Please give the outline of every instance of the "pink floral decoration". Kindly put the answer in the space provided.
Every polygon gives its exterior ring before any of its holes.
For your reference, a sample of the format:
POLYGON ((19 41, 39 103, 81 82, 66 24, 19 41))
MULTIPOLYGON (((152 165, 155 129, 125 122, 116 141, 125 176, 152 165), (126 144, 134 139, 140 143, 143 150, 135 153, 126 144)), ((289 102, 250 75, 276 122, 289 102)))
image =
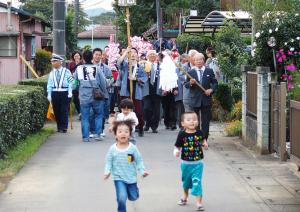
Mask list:
POLYGON ((285 69, 288 71, 293 71, 297 70, 297 67, 292 63, 287 65, 286 64, 285 69))
POLYGON ((286 54, 285 56, 284 51, 285 50, 281 49, 276 53, 276 58, 279 63, 282 63, 286 58, 286 54))

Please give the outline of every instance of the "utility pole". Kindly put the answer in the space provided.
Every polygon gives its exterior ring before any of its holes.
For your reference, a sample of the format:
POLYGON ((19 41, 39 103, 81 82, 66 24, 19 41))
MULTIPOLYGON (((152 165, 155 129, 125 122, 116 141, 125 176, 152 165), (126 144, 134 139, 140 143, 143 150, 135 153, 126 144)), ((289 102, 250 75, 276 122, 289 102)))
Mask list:
POLYGON ((159 40, 160 44, 160 48, 161 50, 162 34, 162 28, 161 23, 162 25, 161 11, 160 0, 156 0, 156 5, 157 21, 157 37, 159 40))
POLYGON ((65 43, 65 0, 54 0, 53 3, 53 52, 63 57, 65 57, 66 52, 65 43))
POLYGON ((79 0, 75 0, 74 3, 74 12, 73 27, 75 28, 73 28, 75 36, 76 36, 76 41, 77 39, 78 32, 79 20, 79 6, 80 8, 79 0))

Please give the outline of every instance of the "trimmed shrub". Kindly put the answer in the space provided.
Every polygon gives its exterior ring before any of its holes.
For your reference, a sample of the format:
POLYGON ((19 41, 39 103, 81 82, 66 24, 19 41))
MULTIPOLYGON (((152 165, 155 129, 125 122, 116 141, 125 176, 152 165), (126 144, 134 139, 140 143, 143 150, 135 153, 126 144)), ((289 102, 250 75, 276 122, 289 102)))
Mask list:
POLYGON ((42 76, 49 73, 51 70, 51 52, 49 52, 43 49, 37 49, 35 59, 35 68, 39 76, 42 76))
POLYGON ((230 85, 227 84, 222 82, 219 82, 217 92, 216 90, 215 96, 216 98, 219 102, 223 109, 227 111, 231 111, 231 110, 233 103, 233 99, 231 95, 231 90, 230 85))
POLYGON ((39 78, 26 79, 19 82, 20 85, 26 85, 35 86, 39 86, 43 88, 44 90, 45 95, 47 95, 47 84, 49 75, 45 75, 39 78))
POLYGON ((241 120, 235 120, 233 121, 228 123, 226 127, 225 128, 225 133, 229 136, 241 136, 242 134, 242 124, 241 120))
POLYGON ((200 52, 205 53, 206 48, 209 46, 211 46, 212 40, 210 37, 206 36, 200 36, 188 34, 182 34, 177 37, 176 42, 178 49, 180 53, 183 53, 191 49, 194 49, 200 52), (188 50, 187 48, 188 46, 188 50))
POLYGON ((0 130, 0 158, 6 157, 5 156, 7 149, 17 144, 18 140, 23 139, 28 135, 42 128, 46 119, 47 105, 46 97, 42 88, 37 86, 30 86, 18 85, 16 86, 0 86, 0 130))

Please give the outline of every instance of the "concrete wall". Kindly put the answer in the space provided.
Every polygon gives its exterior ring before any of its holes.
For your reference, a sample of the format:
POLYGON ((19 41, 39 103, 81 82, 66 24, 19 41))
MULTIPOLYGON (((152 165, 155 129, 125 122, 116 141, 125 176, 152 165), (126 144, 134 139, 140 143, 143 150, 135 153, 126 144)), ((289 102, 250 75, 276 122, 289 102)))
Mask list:
POLYGON ((242 125, 243 123, 242 130, 242 136, 243 140, 242 143, 247 146, 258 151, 261 154, 268 154, 269 152, 269 106, 269 100, 270 96, 269 91, 268 75, 269 71, 270 71, 268 67, 256 67, 257 77, 257 112, 256 117, 250 116, 252 115, 247 114, 247 73, 252 70, 250 66, 242 66, 242 125))

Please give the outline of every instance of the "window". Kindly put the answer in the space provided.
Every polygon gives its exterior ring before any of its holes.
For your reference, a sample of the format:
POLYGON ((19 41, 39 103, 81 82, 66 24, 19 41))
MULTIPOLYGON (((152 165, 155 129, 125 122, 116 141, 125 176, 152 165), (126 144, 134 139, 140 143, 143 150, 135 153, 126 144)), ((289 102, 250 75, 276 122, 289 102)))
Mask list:
POLYGON ((17 57, 17 37, 15 36, 13 37, 0 37, 0 57, 17 57))

